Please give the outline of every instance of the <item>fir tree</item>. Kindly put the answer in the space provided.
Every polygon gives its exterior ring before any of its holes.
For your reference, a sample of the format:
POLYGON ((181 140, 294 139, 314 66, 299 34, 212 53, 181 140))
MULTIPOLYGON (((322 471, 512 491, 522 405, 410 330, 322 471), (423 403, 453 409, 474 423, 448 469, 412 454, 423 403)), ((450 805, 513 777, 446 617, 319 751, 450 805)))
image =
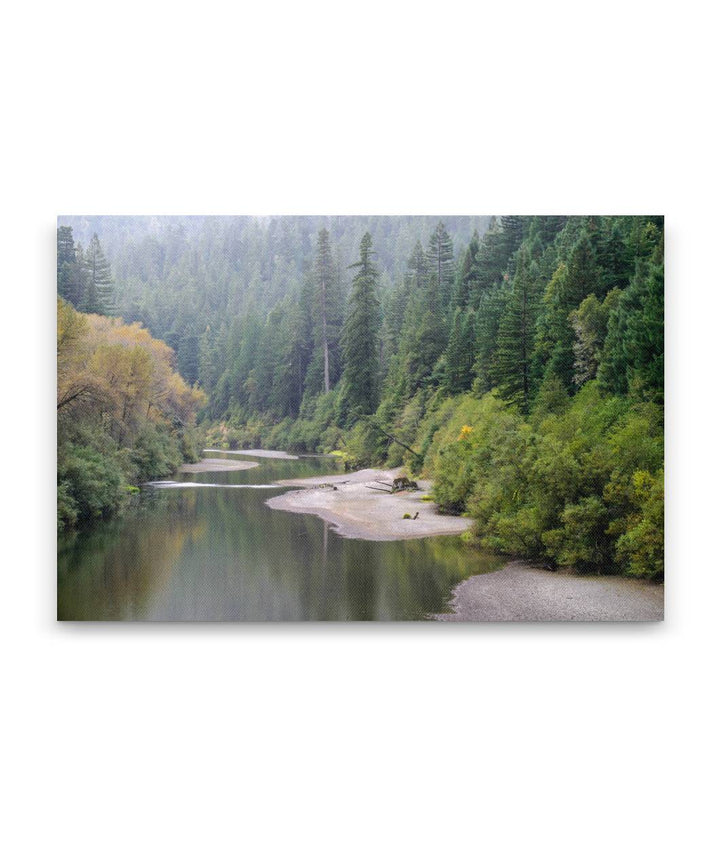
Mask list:
POLYGON ((473 377, 473 367, 475 356, 475 314, 473 310, 465 311, 459 308, 454 313, 453 322, 445 358, 445 372, 444 387, 449 394, 454 395, 469 390, 472 385, 473 377))
POLYGON ((430 258, 423 250, 421 245, 417 243, 408 262, 409 303, 401 336, 406 390, 410 394, 429 382, 436 363, 447 345, 446 312, 441 300, 437 286, 437 273, 430 258))
POLYGON ((332 385, 337 381, 340 371, 340 348, 339 344, 342 320, 341 302, 339 292, 339 282, 335 260, 332 252, 328 231, 323 228, 318 234, 314 271, 315 294, 314 298, 315 338, 316 345, 320 352, 322 362, 323 392, 328 393, 332 385))
POLYGON ((446 311, 451 301, 455 276, 455 268, 453 242, 443 223, 439 222, 430 238, 427 255, 430 274, 434 281, 441 310, 446 311))
POLYGON ((504 281, 504 274, 508 270, 511 256, 516 248, 513 242, 508 240, 497 218, 491 218, 490 224, 480 243, 475 265, 477 282, 470 295, 470 304, 477 309, 484 294, 504 281))
POLYGON ((477 230, 475 229, 464 255, 458 274, 453 303, 455 307, 463 308, 469 305, 475 305, 481 277, 479 264, 480 240, 477 230))
POLYGON ((594 248, 587 232, 583 232, 574 246, 569 257, 568 265, 567 301, 574 308, 578 306, 580 301, 593 292, 599 296, 604 296, 603 282, 597 263, 594 248))
POLYGON ((84 269, 87 277, 83 305, 83 311, 90 313, 103 314, 109 314, 112 310, 112 292, 113 280, 110 266, 106 259, 98 238, 95 233, 84 255, 84 269))
POLYGON ((603 292, 607 293, 614 288, 626 288, 632 276, 634 262, 626 241, 626 229, 620 220, 612 218, 603 218, 603 222, 597 231, 595 237, 594 246, 596 259, 602 273, 603 292))
POLYGON ((602 304, 595 295, 591 294, 582 301, 577 309, 570 313, 570 321, 575 334, 575 342, 573 343, 574 365, 573 383, 578 387, 595 378, 607 330, 609 315, 616 306, 622 293, 620 289, 615 288, 609 292, 602 304))
POLYGON ((608 330, 598 371, 598 380, 603 390, 620 395, 633 392, 647 399, 662 403, 664 382, 664 275, 662 241, 656 249, 651 261, 640 260, 630 286, 622 292, 616 307, 609 313, 608 330))
POLYGON ((73 237, 72 228, 68 226, 62 226, 57 229, 57 290, 58 294, 77 308, 81 307, 84 290, 84 280, 82 267, 78 260, 78 256, 73 237))
POLYGON ((476 359, 473 368, 474 376, 473 387, 478 393, 488 392, 497 385, 495 370, 495 355, 497 347, 499 325, 504 313, 509 293, 508 287, 501 285, 497 285, 481 294, 476 314, 474 354, 476 359))
POLYGON ((594 252, 588 233, 584 231, 571 251, 568 263, 560 262, 543 294, 537 325, 534 360, 534 375, 539 381, 549 373, 555 374, 569 391, 573 388, 575 371, 575 356, 574 347, 576 339, 570 316, 588 295, 602 293, 602 282, 595 260, 594 252))
POLYGON ((419 240, 415 245, 407 264, 407 275, 406 279, 408 291, 412 293, 424 295, 429 286, 430 278, 430 264, 427 256, 419 240))
POLYGON ((503 254, 508 261, 508 269, 511 274, 514 272, 512 257, 522 244, 524 228, 523 220, 531 218, 525 218, 515 215, 506 216, 501 217, 500 244, 503 254))
POLYGON ((377 286, 378 272, 371 260, 372 250, 372 241, 369 233, 365 233, 360 243, 360 260, 350 267, 358 271, 353 278, 349 304, 349 310, 342 335, 344 363, 344 397, 346 406, 351 419, 359 415, 373 413, 378 403, 379 344, 380 316, 377 286))
POLYGON ((528 250, 522 249, 518 255, 516 271, 506 307, 499 326, 495 369, 500 392, 507 401, 518 404, 523 413, 528 413, 531 393, 531 366, 537 307, 536 284, 528 250))
POLYGON ((280 415, 295 418, 299 415, 304 395, 304 381, 311 355, 311 328, 312 324, 309 311, 300 303, 291 302, 285 316, 280 338, 280 352, 273 385, 272 402, 274 408, 280 415))

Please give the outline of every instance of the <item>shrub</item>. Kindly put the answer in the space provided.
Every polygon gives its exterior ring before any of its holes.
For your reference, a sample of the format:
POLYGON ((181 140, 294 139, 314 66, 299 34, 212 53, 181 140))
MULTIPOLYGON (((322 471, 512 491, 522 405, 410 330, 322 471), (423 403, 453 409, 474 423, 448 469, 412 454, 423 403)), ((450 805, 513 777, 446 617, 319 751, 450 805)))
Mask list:
POLYGON ((137 438, 133 448, 128 451, 127 458, 132 468, 130 481, 145 481, 170 475, 181 465, 183 458, 178 441, 166 432, 159 430, 155 425, 148 425, 137 438))
POLYGON ((63 514, 63 525, 71 525, 77 521, 85 521, 107 515, 119 508, 124 498, 123 486, 126 480, 115 456, 102 453, 88 446, 69 445, 58 458, 58 515, 63 514))
POLYGON ((633 498, 636 504, 636 511, 629 514, 626 520, 624 533, 617 540, 617 558, 629 575, 656 580, 662 580, 664 573, 664 474, 662 470, 654 476, 646 471, 637 471, 633 476, 633 498))

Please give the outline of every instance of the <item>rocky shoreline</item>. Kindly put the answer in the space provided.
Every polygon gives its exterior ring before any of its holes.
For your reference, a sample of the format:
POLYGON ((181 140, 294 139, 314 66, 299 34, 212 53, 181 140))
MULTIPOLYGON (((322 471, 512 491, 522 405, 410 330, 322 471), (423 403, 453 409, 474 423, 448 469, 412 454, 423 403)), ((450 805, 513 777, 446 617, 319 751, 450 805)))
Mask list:
POLYGON ((450 604, 452 613, 433 615, 434 619, 441 621, 483 622, 516 621, 662 621, 664 617, 664 585, 613 576, 586 576, 570 572, 555 572, 537 568, 520 561, 512 561, 498 571, 468 578, 455 587, 450 604))

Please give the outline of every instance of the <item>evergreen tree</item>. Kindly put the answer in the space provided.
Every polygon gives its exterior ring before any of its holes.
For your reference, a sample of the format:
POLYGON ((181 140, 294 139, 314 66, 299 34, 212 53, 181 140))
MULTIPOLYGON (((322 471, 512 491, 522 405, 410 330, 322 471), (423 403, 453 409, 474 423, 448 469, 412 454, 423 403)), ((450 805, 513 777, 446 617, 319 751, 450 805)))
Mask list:
POLYGON ((467 311, 460 308, 455 310, 451 332, 445 356, 445 370, 444 387, 448 394, 453 395, 469 390, 473 381, 473 368, 475 356, 475 314, 473 310, 467 311))
POLYGON ((487 393, 497 385, 495 370, 495 357, 497 346, 499 325, 504 313, 509 293, 509 287, 502 285, 497 285, 482 293, 476 312, 474 353, 475 359, 473 370, 474 378, 473 387, 477 393, 487 393))
POLYGON ((557 234, 561 232, 567 222, 568 218, 564 216, 540 216, 529 218, 532 224, 535 228, 537 234, 543 245, 550 245, 554 240, 557 234))
POLYGON ((500 245, 502 248, 502 252, 508 261, 508 269, 511 274, 514 272, 512 258, 522 243, 524 230, 524 220, 533 218, 525 218, 515 215, 506 216, 501 217, 500 245))
POLYGON ((568 269, 566 264, 561 262, 546 287, 541 299, 535 335, 533 361, 534 365, 533 373, 538 381, 551 374, 570 389, 573 376, 573 352, 574 332, 570 324, 569 315, 572 307, 568 299, 568 269))
POLYGON ((314 301, 315 343, 319 352, 318 357, 322 363, 322 391, 328 393, 332 385, 338 380, 340 373, 340 336, 342 325, 342 312, 336 263, 332 251, 328 231, 324 228, 319 231, 318 236, 314 268, 314 284, 315 288, 314 301))
POLYGON ((602 304, 594 294, 590 294, 582 301, 577 309, 570 313, 570 321, 575 334, 575 342, 573 343, 574 365, 573 383, 579 387, 596 376, 600 357, 607 331, 608 320, 611 312, 617 305, 622 293, 620 289, 614 288, 607 295, 602 304))
POLYGON ((441 310, 446 311, 451 301, 455 276, 455 267, 453 245, 452 239, 448 233, 443 223, 439 221, 430 238, 427 255, 430 274, 434 281, 441 310))
POLYGON ((81 263, 82 253, 78 259, 78 251, 74 244, 72 228, 68 226, 62 226, 57 228, 57 290, 58 294, 77 308, 81 308, 84 291, 84 271, 81 263))
POLYGON ((72 227, 66 226, 60 226, 57 230, 57 266, 59 270, 64 263, 71 264, 75 263, 75 247, 73 237, 72 227))
POLYGON ((620 395, 631 392, 662 404, 664 384, 664 285, 663 248, 661 242, 656 248, 651 261, 640 260, 630 286, 622 292, 615 308, 609 315, 608 330, 598 371, 598 380, 603 390, 620 395))
POLYGON ((446 310, 442 303, 437 285, 437 273, 430 258, 417 242, 408 263, 409 302, 401 335, 404 372, 404 384, 407 394, 411 395, 420 387, 430 382, 434 367, 447 345, 446 310))
POLYGON ((177 351, 177 357, 178 371, 187 383, 191 385, 197 382, 199 374, 199 345, 200 337, 197 333, 193 324, 188 324, 179 340, 177 351))
POLYGON ((293 301, 289 304, 283 322, 280 338, 279 355, 273 382, 271 402, 274 410, 280 415, 295 418, 299 415, 304 395, 304 382, 312 351, 312 323, 309 311, 302 304, 293 301))
POLYGON ((480 240, 477 230, 475 230, 463 258, 458 274, 453 303, 455 307, 463 308, 467 306, 476 304, 481 275, 479 262, 480 240))
POLYGON ((604 218, 595 235, 594 246, 596 259, 601 271, 604 294, 615 288, 623 289, 627 287, 633 274, 634 260, 626 241, 627 227, 621 219, 611 218, 604 218))
POLYGON ((343 329, 342 338, 344 362, 344 399, 351 420, 360 415, 374 412, 378 403, 378 391, 380 308, 376 290, 377 286, 378 272, 371 260, 372 242, 370 234, 366 233, 361 240, 359 261, 350 266, 357 270, 352 282, 348 315, 343 329))
POLYGON ((75 249, 71 227, 63 226, 57 229, 57 291, 59 295, 77 307, 77 298, 74 294, 75 278, 74 274, 75 262, 75 249))
POLYGON ((664 269, 661 244, 649 266, 647 274, 641 282, 639 295, 640 311, 632 314, 628 317, 626 347, 629 353, 629 362, 634 381, 641 396, 646 399, 662 404, 664 400, 664 269))
POLYGON ((199 340, 198 372, 200 385, 206 390, 212 392, 218 383, 223 363, 221 350, 218 346, 220 336, 207 324, 199 340))
POLYGON ((537 325, 534 359, 534 375, 539 381, 549 373, 557 377, 569 391, 573 388, 575 370, 574 366, 575 358, 574 346, 576 339, 570 316, 588 295, 602 293, 602 279, 596 264, 593 248, 588 233, 584 231, 572 250, 568 263, 560 262, 543 294, 537 325))
POLYGON ((529 252, 523 248, 517 256, 517 268, 504 312, 499 326, 495 370, 500 391, 507 401, 518 405, 523 413, 528 413, 531 394, 531 366, 537 309, 536 283, 529 252))
POLYGON ((601 273, 598 267, 593 245, 587 232, 583 232, 571 251, 568 261, 567 301, 574 309, 578 306, 580 301, 593 292, 599 296, 604 296, 604 291, 601 273))
POLYGON ((429 287, 430 279, 430 262, 420 242, 418 240, 414 247, 411 255, 407 263, 407 275, 406 279, 409 292, 424 295, 429 287))
POLYGON ((509 268, 511 255, 516 249, 514 241, 508 240, 497 218, 491 218, 490 224, 481 241, 475 264, 477 281, 475 288, 470 292, 470 303, 476 310, 484 294, 504 281, 504 276, 509 268))
POLYGON ((106 259, 98 238, 95 233, 84 255, 84 269, 87 277, 83 305, 83 311, 90 313, 103 314, 109 314, 112 310, 112 287, 114 282, 109 264, 106 259))

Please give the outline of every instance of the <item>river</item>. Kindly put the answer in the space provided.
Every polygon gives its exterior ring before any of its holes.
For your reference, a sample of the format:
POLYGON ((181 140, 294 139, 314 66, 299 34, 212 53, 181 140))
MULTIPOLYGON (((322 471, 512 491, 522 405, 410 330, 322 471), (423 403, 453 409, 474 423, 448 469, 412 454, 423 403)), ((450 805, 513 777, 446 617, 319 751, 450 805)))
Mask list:
MULTIPOLYGON (((501 559, 469 548, 455 535, 400 541, 367 541, 341 537, 325 522, 311 514, 293 514, 268 508, 264 500, 289 488, 267 486, 277 479, 292 479, 338 472, 334 460, 321 457, 304 457, 297 460, 259 459, 257 468, 228 472, 182 473, 175 478, 188 486, 173 488, 146 486, 123 516, 99 522, 88 530, 58 538, 58 619, 65 620, 269 621, 326 620, 416 620, 447 610, 452 588, 466 577, 500 568, 501 559)), ((229 457, 213 451, 212 457, 229 457)))

